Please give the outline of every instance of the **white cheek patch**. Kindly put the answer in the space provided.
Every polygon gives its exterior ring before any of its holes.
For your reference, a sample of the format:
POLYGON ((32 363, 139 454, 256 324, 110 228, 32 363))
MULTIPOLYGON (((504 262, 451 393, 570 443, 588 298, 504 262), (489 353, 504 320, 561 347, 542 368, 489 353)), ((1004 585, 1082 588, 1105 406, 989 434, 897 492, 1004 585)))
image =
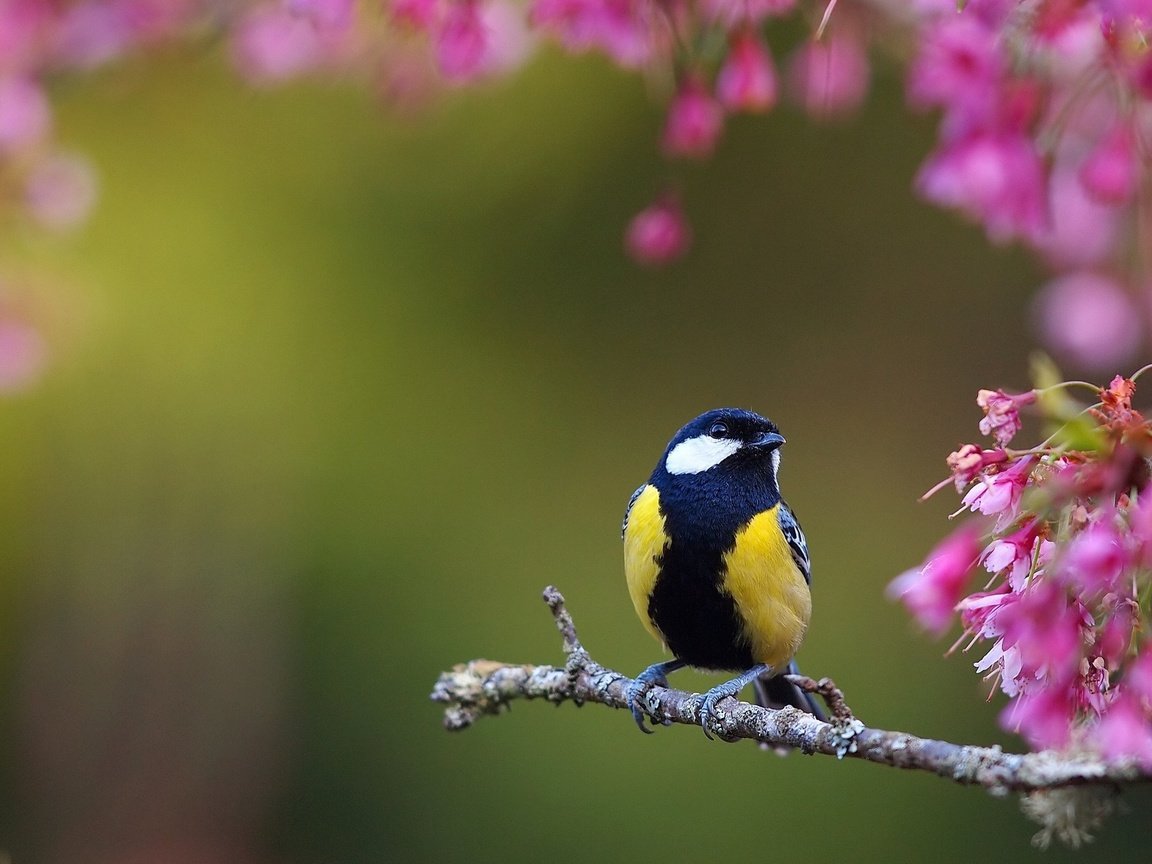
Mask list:
POLYGON ((771 458, 773 477, 777 477, 781 459, 779 450, 774 450, 771 454, 771 458))
POLYGON ((741 441, 730 439, 715 439, 707 435, 701 435, 682 442, 674 447, 667 457, 665 467, 669 474, 677 475, 702 473, 716 466, 737 452, 743 445, 741 441))

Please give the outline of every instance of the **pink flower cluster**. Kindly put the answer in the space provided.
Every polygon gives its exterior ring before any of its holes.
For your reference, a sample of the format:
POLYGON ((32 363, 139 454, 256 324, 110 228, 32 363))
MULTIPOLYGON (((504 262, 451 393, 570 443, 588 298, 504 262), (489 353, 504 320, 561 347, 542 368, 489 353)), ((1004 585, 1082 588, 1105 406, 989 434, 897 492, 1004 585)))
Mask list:
POLYGON ((980 430, 996 439, 992 450, 967 443, 947 459, 964 506, 977 514, 932 551, 924 563, 895 579, 888 588, 923 626, 941 635, 958 620, 963 632, 956 645, 983 646, 974 668, 994 681, 1010 700, 1000 717, 1006 729, 1017 731, 1035 748, 1092 747, 1110 759, 1131 757, 1152 768, 1152 634, 1145 623, 1152 572, 1152 424, 1132 407, 1135 381, 1117 376, 1107 388, 1095 388, 1096 404, 1084 407, 1066 397, 1070 385, 1059 384, 1017 395, 981 390, 977 403, 986 411, 980 430), (1064 434, 1026 451, 1008 449, 1020 427, 1022 407, 1063 425, 1064 434))
POLYGON ((1141 264, 1152 241, 1137 224, 1140 207, 1148 207, 1147 139, 1152 127, 1152 55, 1147 48, 1152 29, 1152 5, 1124 0, 1041 0, 1027 4, 1012 0, 970 0, 958 15, 955 0, 921 0, 915 29, 916 55, 908 71, 908 99, 914 107, 941 111, 938 144, 919 171, 916 188, 929 201, 958 210, 982 224, 993 242, 1017 241, 1031 248, 1054 274, 1036 301, 1037 324, 1047 343, 1069 361, 1088 368, 1106 369, 1131 359, 1141 342, 1144 297, 1152 286, 1141 264))
MULTIPOLYGON (((1152 205, 1146 170, 1152 111, 1152 0, 792 0, 389 0, 363 4, 341 0, 0 0, 0 201, 18 202, 24 216, 47 229, 64 229, 82 222, 96 194, 93 172, 84 160, 60 152, 52 140, 52 110, 45 85, 56 75, 91 69, 163 41, 221 33, 241 74, 256 85, 272 84, 307 74, 334 74, 369 83, 385 100, 405 106, 419 105, 438 90, 508 72, 527 60, 542 35, 571 52, 596 51, 665 85, 668 104, 658 147, 668 160, 701 160, 714 153, 732 114, 769 112, 786 97, 817 119, 835 119, 854 112, 866 96, 870 79, 869 49, 873 44, 911 46, 906 95, 912 108, 940 112, 939 139, 914 180, 920 195, 980 222, 993 242, 1022 242, 1037 253, 1053 274, 1036 301, 1035 318, 1049 345, 1079 366, 1111 368, 1129 357, 1144 339, 1143 299, 1152 289, 1146 263, 1152 255, 1152 236, 1138 216, 1152 205), (798 17, 808 26, 781 25, 798 17)), ((674 190, 661 189, 630 225, 624 245, 635 258, 650 265, 672 261, 688 250, 692 233, 674 190)))

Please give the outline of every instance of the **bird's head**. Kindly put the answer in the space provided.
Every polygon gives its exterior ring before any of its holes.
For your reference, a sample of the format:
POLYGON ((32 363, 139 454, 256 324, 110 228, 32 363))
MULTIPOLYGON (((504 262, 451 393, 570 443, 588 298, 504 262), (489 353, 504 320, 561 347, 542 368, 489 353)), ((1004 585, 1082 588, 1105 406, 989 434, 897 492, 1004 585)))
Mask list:
POLYGON ((711 410, 697 417, 680 429, 668 444, 661 467, 671 476, 701 475, 710 472, 727 474, 733 471, 768 471, 774 483, 779 464, 779 449, 785 442, 776 425, 769 420, 753 412, 741 409, 724 408, 711 410))

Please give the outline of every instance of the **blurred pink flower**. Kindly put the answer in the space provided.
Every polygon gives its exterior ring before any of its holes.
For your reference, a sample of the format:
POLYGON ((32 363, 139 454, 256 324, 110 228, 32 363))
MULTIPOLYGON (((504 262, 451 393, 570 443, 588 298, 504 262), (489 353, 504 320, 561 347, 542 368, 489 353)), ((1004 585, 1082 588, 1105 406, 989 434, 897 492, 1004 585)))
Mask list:
POLYGON ((97 182, 91 165, 84 157, 68 154, 58 154, 45 158, 36 164, 25 179, 25 202, 31 216, 43 226, 52 230, 67 230, 78 226, 86 220, 95 202, 97 195, 97 182))
POLYGON ((1146 642, 1135 660, 1128 664, 1123 682, 1127 692, 1140 699, 1145 709, 1152 709, 1152 643, 1146 642))
POLYGON ((441 8, 440 0, 392 0, 389 9, 391 21, 403 27, 408 27, 423 32, 431 31, 439 19, 441 8))
POLYGON ((666 156, 704 159, 711 155, 723 130, 724 112, 720 105, 703 85, 699 78, 689 74, 683 80, 669 107, 662 139, 662 146, 666 156))
POLYGON ((47 346, 41 334, 27 322, 3 315, 0 319, 0 393, 14 393, 27 389, 40 379, 47 361, 47 346))
POLYGON ((767 111, 777 103, 778 86, 775 68, 766 47, 758 36, 751 32, 743 31, 732 38, 728 55, 717 76, 716 91, 720 103, 730 112, 744 111, 753 112, 767 111))
POLYGON ((672 194, 665 194, 654 203, 639 213, 631 220, 626 235, 626 247, 630 255, 638 262, 653 265, 665 264, 682 256, 691 244, 691 233, 678 200, 672 194))
POLYGON ((1133 599, 1125 597, 1111 597, 1111 603, 1106 604, 1108 608, 1103 625, 1098 629, 1097 649, 1110 669, 1117 669, 1126 658, 1139 622, 1139 606, 1133 599))
POLYGON ((1121 235, 1121 212, 1116 208, 1100 202, 1089 194, 1081 180, 1070 166, 1059 164, 1052 170, 1048 186, 1048 215, 1039 231, 1030 238, 1032 244, 1050 266, 1060 269, 1088 268, 1107 262, 1113 255, 1121 235))
POLYGON ((46 97, 40 86, 28 78, 17 76, 0 77, 0 152, 22 149, 39 142, 48 135, 51 124, 51 111, 46 97))
POLYGON ((788 71, 788 91, 792 98, 812 117, 823 120, 839 119, 853 114, 861 105, 869 89, 870 68, 864 45, 859 37, 851 30, 831 30, 821 39, 807 42, 797 50, 790 60, 788 71))
POLYGON ((649 22, 654 10, 642 0, 533 0, 530 9, 530 22, 543 30, 555 34, 570 51, 583 51, 595 48, 603 51, 617 63, 627 68, 640 67, 652 58, 656 44, 654 31, 649 22))
POLYGON ((796 0, 702 0, 701 9, 706 17, 730 29, 734 29, 742 25, 760 25, 767 17, 776 17, 790 14, 796 8, 796 0))
POLYGON ((332 32, 342 32, 351 25, 354 15, 354 0, 283 0, 285 8, 293 14, 308 19, 318 30, 332 32))
POLYGON ((45 46, 50 40, 50 32, 57 14, 52 5, 38 0, 0 0, 0 75, 24 73, 40 60, 45 46))
POLYGON ((1019 602, 1006 606, 997 617, 996 624, 1002 631, 1003 647, 1016 649, 1019 653, 1022 677, 1042 681, 1047 687, 1069 680, 1079 667, 1084 643, 1083 628, 1092 622, 1084 619, 1082 606, 1072 601, 1062 587, 1053 583, 1038 581, 1019 594, 1019 602))
POLYGON ((1026 691, 1017 696, 1000 714, 1001 727, 1019 732, 1034 749, 1061 748, 1069 742, 1076 705, 1068 686, 1052 686, 1031 692, 1026 691))
POLYGON ((85 70, 93 69, 119 56, 133 43, 135 35, 130 21, 125 14, 126 5, 105 0, 82 0, 65 8, 57 22, 53 49, 53 53, 57 60, 69 66, 85 70))
POLYGON ((481 6, 480 12, 482 24, 487 34, 488 42, 481 66, 481 72, 485 75, 504 75, 520 68, 531 56, 537 46, 537 39, 527 26, 523 9, 520 5, 506 0, 490 0, 481 6))
POLYGON ((1079 366, 1095 370, 1114 369, 1134 356, 1139 346, 1142 334, 1139 313, 1129 295, 1113 279, 1084 270, 1060 276, 1048 283, 1036 298, 1034 307, 1037 326, 1043 340, 1060 357, 1079 366))
POLYGON ((1134 197, 1140 178, 1140 162, 1136 147, 1135 135, 1129 123, 1119 122, 1098 144, 1083 163, 1079 172, 1079 178, 1085 189, 1093 198, 1105 204, 1118 205, 1126 203, 1134 197))
POLYGON ((1044 168, 1030 138, 1021 133, 978 130, 972 133, 944 142, 921 167, 916 179, 916 187, 921 195, 935 204, 958 209, 984 225, 990 239, 997 243, 1019 238, 1035 238, 1046 224, 1046 209, 1044 168))
POLYGON ((1107 760, 1134 758, 1147 768, 1152 768, 1152 721, 1141 707, 1138 700, 1124 690, 1115 698, 1093 731, 1092 737, 1097 748, 1107 760))
POLYGON ((233 55, 240 72, 252 83, 275 83, 290 79, 316 67, 322 58, 322 48, 316 31, 311 22, 282 8, 263 7, 252 10, 233 31, 233 55))
POLYGON ((489 44, 489 33, 481 15, 478 0, 449 0, 435 40, 437 64, 441 72, 447 79, 461 83, 472 80, 482 74, 489 44))
POLYGON ((913 105, 921 108, 936 107, 968 113, 986 113, 996 103, 1003 70, 998 33, 974 15, 953 15, 937 18, 919 34, 918 54, 908 70, 908 98, 913 105))
POLYGON ((1097 520, 1083 529, 1069 542, 1063 555, 1058 561, 1058 574, 1076 588, 1079 596, 1089 597, 1102 594, 1112 590, 1120 576, 1132 562, 1131 549, 1113 514, 1105 510, 1097 520))
POLYGON ((971 524, 961 527, 937 546, 921 566, 907 571, 889 583, 886 592, 889 598, 901 601, 922 626, 938 634, 946 630, 951 622, 957 605, 963 595, 965 584, 976 563, 981 551, 978 530, 971 524))

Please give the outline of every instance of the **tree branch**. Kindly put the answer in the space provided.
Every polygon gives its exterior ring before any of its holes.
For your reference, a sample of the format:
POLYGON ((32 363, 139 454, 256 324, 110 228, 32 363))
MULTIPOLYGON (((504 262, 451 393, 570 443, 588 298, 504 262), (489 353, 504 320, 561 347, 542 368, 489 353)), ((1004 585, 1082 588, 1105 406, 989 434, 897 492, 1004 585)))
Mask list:
MULTIPOLYGON (((998 746, 982 747, 921 738, 907 733, 867 728, 851 714, 839 689, 827 678, 815 681, 800 675, 790 679, 803 689, 819 694, 827 703, 833 718, 828 724, 792 707, 770 710, 731 698, 720 702, 712 731, 725 740, 751 739, 772 748, 795 748, 805 752, 855 758, 893 767, 929 772, 959 783, 980 785, 993 794, 1026 793, 1076 786, 1111 786, 1152 780, 1152 774, 1133 761, 1106 762, 1093 755, 1045 752, 1020 754, 1004 753, 998 746)), ((596 703, 615 708, 627 708, 625 693, 633 680, 593 661, 580 641, 562 595, 551 585, 543 592, 562 637, 567 660, 566 666, 520 665, 476 659, 441 674, 430 697, 445 706, 444 728, 454 731, 466 729, 484 715, 497 715, 515 699, 542 699, 552 702, 596 703)), ((642 705, 655 721, 668 725, 678 723, 699 726, 699 695, 657 686, 647 692, 642 705)))

